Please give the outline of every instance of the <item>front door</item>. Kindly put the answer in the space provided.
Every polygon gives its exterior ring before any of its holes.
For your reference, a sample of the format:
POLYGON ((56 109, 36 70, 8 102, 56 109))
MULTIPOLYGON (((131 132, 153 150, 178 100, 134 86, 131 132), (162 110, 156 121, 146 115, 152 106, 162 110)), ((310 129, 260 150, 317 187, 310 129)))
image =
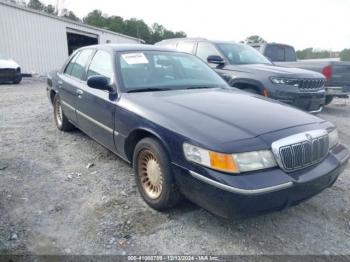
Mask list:
MULTIPOLYGON (((115 152, 114 139, 114 126, 115 104, 114 100, 108 91, 94 89, 87 86, 86 82, 84 80, 84 85, 78 90, 77 109, 77 114, 78 124, 81 129, 89 135, 111 150, 115 152)), ((94 55, 88 68, 85 79, 86 80, 91 76, 98 75, 104 76, 110 79, 110 83, 114 84, 114 78, 112 56, 107 51, 98 50, 94 55)))

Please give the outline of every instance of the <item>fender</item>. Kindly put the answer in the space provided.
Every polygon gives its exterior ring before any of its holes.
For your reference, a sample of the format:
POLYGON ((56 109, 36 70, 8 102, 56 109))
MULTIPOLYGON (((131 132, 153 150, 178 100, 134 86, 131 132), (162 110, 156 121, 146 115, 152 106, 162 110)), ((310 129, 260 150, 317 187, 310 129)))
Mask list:
POLYGON ((124 141, 124 153, 127 158, 128 160, 129 158, 131 165, 132 163, 132 155, 135 147, 139 140, 150 135, 152 136, 156 138, 164 148, 169 157, 170 157, 170 150, 168 146, 168 144, 161 135, 153 130, 147 127, 139 127, 130 131, 124 141), (134 144, 131 144, 132 148, 132 151, 129 151, 131 150, 127 148, 127 145, 129 145, 134 134, 138 133, 139 132, 144 133, 149 135, 143 136, 134 144))
POLYGON ((262 94, 265 88, 264 85, 260 82, 259 81, 247 78, 233 78, 228 82, 230 86, 235 87, 235 84, 239 84, 237 83, 244 84, 248 84, 253 85, 257 87, 262 94))

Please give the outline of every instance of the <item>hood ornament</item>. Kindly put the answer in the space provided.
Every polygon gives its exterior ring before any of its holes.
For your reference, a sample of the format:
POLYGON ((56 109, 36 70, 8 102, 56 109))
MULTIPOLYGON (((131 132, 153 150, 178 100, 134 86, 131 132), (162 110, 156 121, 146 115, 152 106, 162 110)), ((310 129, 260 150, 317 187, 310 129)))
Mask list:
POLYGON ((312 137, 310 134, 306 133, 305 136, 308 141, 311 142, 313 138, 312 137))

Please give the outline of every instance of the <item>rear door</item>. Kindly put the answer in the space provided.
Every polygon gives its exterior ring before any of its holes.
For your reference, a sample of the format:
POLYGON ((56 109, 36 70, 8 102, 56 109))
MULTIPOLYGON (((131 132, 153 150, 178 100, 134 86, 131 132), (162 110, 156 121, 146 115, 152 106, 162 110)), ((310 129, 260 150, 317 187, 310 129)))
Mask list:
POLYGON ((62 73, 59 74, 58 86, 58 90, 62 103, 62 107, 65 114, 73 123, 77 124, 76 108, 77 98, 77 90, 81 87, 82 83, 82 78, 84 75, 86 65, 89 59, 93 52, 93 50, 89 49, 84 49, 76 53, 69 62, 64 69, 62 73))
POLYGON ((77 101, 77 115, 79 127, 90 136, 92 137, 111 150, 115 151, 113 134, 114 134, 115 97, 105 90, 99 90, 88 87, 86 81, 90 76, 99 75, 107 77, 113 86, 115 82, 113 62, 113 57, 111 53, 101 50, 95 51, 95 53, 87 69, 86 75, 80 88, 79 89, 79 93, 77 101))

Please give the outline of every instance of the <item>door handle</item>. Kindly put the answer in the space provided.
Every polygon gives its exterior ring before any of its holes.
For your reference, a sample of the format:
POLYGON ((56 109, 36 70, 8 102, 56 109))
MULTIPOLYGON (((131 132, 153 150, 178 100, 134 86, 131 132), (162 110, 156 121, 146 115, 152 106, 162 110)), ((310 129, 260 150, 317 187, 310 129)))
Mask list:
POLYGON ((82 90, 78 89, 77 88, 76 92, 78 95, 82 95, 84 92, 82 90))

